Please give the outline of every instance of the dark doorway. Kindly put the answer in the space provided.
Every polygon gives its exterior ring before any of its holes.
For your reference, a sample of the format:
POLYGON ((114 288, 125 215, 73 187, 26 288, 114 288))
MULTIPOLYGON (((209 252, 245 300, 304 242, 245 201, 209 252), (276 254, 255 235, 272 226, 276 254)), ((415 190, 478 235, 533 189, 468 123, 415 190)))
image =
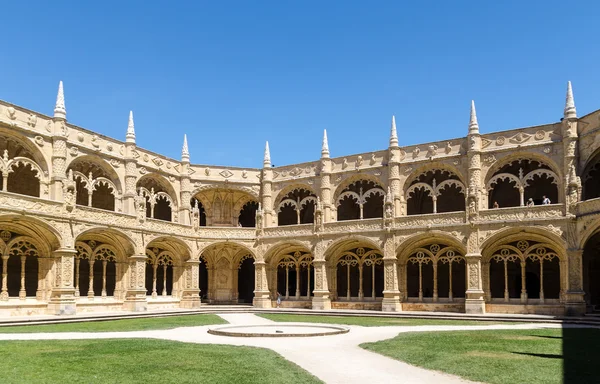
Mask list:
POLYGON ((206 263, 204 260, 200 260, 199 269, 199 284, 200 294, 201 300, 207 300, 208 298, 208 289, 209 285, 208 278, 208 271, 206 263))
POLYGON ((241 303, 252 304, 254 296, 255 280, 255 272, 254 259, 249 258, 242 261, 240 268, 238 272, 238 302, 241 303))
POLYGON ((582 268, 583 270, 583 286, 585 294, 584 297, 589 311, 600 311, 600 232, 589 239, 584 247, 582 268))

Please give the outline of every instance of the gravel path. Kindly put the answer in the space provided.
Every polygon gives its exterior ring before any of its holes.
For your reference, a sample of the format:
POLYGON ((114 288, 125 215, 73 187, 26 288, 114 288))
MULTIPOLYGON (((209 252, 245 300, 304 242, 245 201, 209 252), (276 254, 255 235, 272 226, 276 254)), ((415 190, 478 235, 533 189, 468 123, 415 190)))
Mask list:
MULTIPOLYGON (((472 383, 458 377, 417 367, 362 349, 358 345, 362 343, 379 341, 391 338, 402 332, 444 331, 494 329, 523 329, 560 328, 561 324, 516 324, 512 325, 456 326, 392 326, 372 327, 348 326, 350 333, 332 336, 288 338, 252 338, 219 336, 208 334, 207 330, 213 326, 186 327, 167 330, 124 332, 108 332, 86 333, 80 332, 13 334, 0 334, 0 340, 31 340, 76 339, 141 338, 153 338, 193 343, 239 345, 268 348, 277 352, 327 383, 408 383, 440 384, 445 383, 472 383)), ((219 314, 232 325, 267 325, 275 322, 250 314, 219 314)))

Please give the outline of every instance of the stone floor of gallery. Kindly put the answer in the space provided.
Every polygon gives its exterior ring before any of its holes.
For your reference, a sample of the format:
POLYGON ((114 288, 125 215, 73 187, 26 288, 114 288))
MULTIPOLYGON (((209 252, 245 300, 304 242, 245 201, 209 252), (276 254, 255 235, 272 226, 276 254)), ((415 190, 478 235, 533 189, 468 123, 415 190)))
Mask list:
MULTIPOLYGON (((0 359, 0 380, 7 383, 34 382, 152 382, 158 379, 162 382, 311 383, 315 382, 338 383, 463 383, 467 382, 526 383, 596 382, 596 363, 600 358, 600 325, 563 324, 556 319, 541 317, 479 318, 467 317, 459 319, 390 317, 360 315, 332 316, 273 311, 257 314, 224 309, 219 313, 114 320, 108 315, 93 315, 106 321, 80 321, 84 315, 54 324, 5 326, 0 326, 0 347, 11 359, 0 359), (322 330, 333 330, 334 334, 324 335, 322 330)), ((51 317, 30 319, 40 323, 51 317)), ((13 319, 13 324, 24 323, 25 319, 13 319)))

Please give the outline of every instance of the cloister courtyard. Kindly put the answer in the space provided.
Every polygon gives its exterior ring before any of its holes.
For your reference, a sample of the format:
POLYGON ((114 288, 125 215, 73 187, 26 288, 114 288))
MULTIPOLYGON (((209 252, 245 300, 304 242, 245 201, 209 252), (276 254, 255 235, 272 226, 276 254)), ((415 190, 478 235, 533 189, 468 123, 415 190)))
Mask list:
POLYGON ((462 383, 475 382, 498 383, 597 383, 596 364, 600 359, 600 352, 594 347, 600 340, 600 325, 563 324, 546 317, 535 318, 536 322, 519 319, 482 317, 478 319, 411 318, 405 316, 375 317, 366 313, 352 314, 341 312, 332 316, 273 310, 255 313, 233 308, 223 308, 221 313, 172 314, 168 316, 112 320, 99 317, 91 321, 60 322, 56 324, 30 325, 6 325, 0 326, 0 346, 8 358, 0 361, 0 377, 3 383, 59 382, 109 382, 132 383, 154 382, 181 383, 213 382, 260 383, 462 383), (272 326, 282 330, 284 325, 301 326, 337 324, 347 329, 347 333, 328 336, 300 337, 234 337, 209 334, 207 330, 216 329, 226 324, 254 327, 272 326), (163 375, 168 366, 169 376, 163 375))
POLYGON ((0 360, 2 382, 201 382, 454 383, 465 382, 512 383, 595 382, 600 304, 600 109, 578 118, 571 82, 567 86, 563 118, 555 123, 483 134, 472 101, 464 138, 401 147, 396 120, 392 116, 387 149, 332 158, 327 133, 323 132, 320 157, 313 162, 275 167, 267 141, 261 169, 192 164, 186 135, 178 161, 137 146, 133 112, 124 127, 125 141, 110 138, 67 122, 64 87, 60 81, 53 116, 47 116, 0 100, 0 350, 10 358, 0 360), (233 328, 263 329, 270 337, 247 333, 225 336, 233 328), (290 335, 289 330, 306 334, 308 329, 335 330, 336 334, 290 335))

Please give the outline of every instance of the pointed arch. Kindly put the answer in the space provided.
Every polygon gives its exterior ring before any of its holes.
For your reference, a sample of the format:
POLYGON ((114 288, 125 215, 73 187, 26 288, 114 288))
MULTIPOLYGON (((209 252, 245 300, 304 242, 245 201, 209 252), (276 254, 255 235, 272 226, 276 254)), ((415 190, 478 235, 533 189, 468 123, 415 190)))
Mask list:
POLYGON ((359 178, 346 186, 343 190, 340 191, 337 197, 334 201, 334 206, 337 211, 337 221, 352 220, 367 218, 374 218, 383 217, 383 205, 385 196, 385 192, 379 182, 361 178, 359 178))
POLYGON ((461 175, 456 167, 450 166, 444 163, 437 162, 433 164, 421 167, 412 173, 406 181, 404 196, 407 206, 407 214, 409 215, 464 211, 466 204, 466 187, 461 175))
POLYGON ((486 173, 484 184, 486 188, 488 199, 488 209, 497 206, 502 207, 524 206, 528 204, 542 205, 545 196, 553 203, 558 203, 564 196, 563 187, 562 174, 553 160, 548 157, 531 152, 518 152, 506 156, 495 163, 486 173))
POLYGON ((61 232, 45 220, 29 216, 10 214, 5 215, 0 215, 0 228, 32 238, 36 241, 38 250, 46 257, 50 256, 51 252, 62 247, 68 247, 73 246, 63 239, 61 232))
POLYGON ((92 171, 93 178, 104 178, 113 186, 115 195, 122 195, 122 183, 120 178, 113 166, 100 156, 93 154, 89 154, 87 155, 79 156, 72 159, 70 163, 67 166, 67 170, 72 169, 74 173, 79 172, 87 178, 92 171))
POLYGON ((304 190, 309 192, 308 195, 312 195, 317 196, 317 193, 313 187, 305 183, 294 183, 286 186, 279 191, 273 201, 273 209, 276 209, 287 196, 291 192, 295 190, 304 190))
POLYGON ((25 157, 30 159, 38 165, 41 169, 43 174, 48 174, 49 172, 48 160, 43 152, 34 144, 32 139, 22 135, 11 129, 0 127, 0 157, 3 157, 5 149, 8 153, 8 158, 25 157))
POLYGON ((151 173, 144 176, 138 180, 136 187, 146 199, 146 216, 152 218, 167 221, 177 222, 178 218, 178 212, 179 202, 177 194, 169 181, 161 175, 156 173, 151 173))

